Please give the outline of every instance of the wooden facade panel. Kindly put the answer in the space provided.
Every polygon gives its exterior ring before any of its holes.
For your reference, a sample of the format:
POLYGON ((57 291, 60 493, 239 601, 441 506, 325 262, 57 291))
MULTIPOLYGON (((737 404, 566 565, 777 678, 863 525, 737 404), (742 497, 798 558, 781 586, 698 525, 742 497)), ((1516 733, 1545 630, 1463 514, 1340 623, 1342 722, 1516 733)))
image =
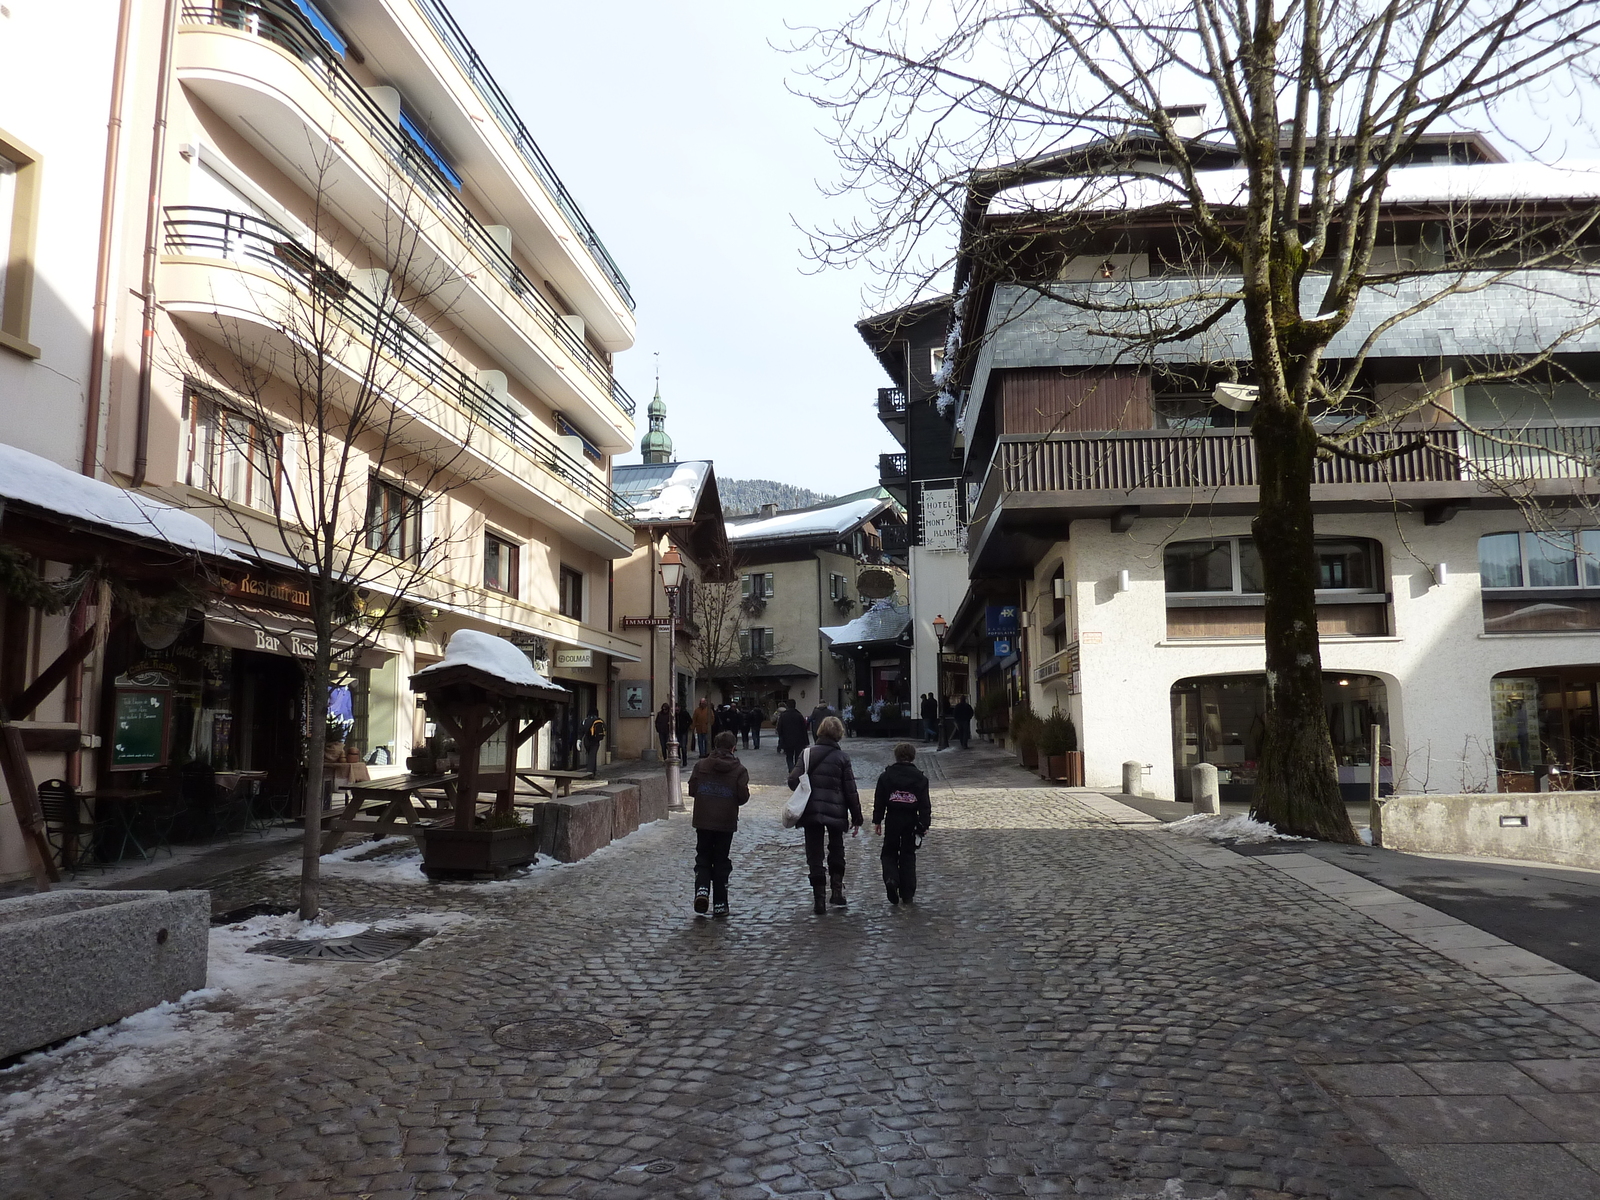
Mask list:
MULTIPOLYGON (((1168 608, 1167 613, 1167 635, 1169 639, 1237 638, 1258 638, 1264 636, 1264 609, 1252 606, 1229 607, 1168 608)), ((1319 634, 1324 637, 1381 637, 1387 633, 1387 606, 1376 604, 1357 605, 1320 605, 1317 610, 1319 634)))
POLYGON ((1005 371, 1000 381, 999 434, 1045 434, 1055 432, 1087 432, 1152 429, 1154 425, 1150 376, 1132 369, 1110 369, 1091 372, 1071 372, 1056 368, 1005 371))

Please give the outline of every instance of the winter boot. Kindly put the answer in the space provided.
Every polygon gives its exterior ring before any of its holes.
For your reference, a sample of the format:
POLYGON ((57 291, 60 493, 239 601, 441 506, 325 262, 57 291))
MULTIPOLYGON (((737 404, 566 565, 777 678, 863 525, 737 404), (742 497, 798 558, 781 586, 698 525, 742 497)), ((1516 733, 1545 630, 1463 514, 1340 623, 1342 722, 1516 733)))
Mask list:
POLYGON ((710 889, 708 884, 697 883, 694 896, 693 907, 696 914, 705 914, 710 906, 710 889))
POLYGON ((713 892, 712 915, 718 917, 727 917, 729 910, 727 889, 726 884, 713 883, 713 892))
POLYGON ((849 903, 842 892, 843 879, 842 875, 830 875, 831 891, 829 898, 829 903, 835 906, 845 906, 849 903))
POLYGON ((900 901, 900 894, 897 888, 892 884, 886 884, 886 891, 888 902, 893 905, 898 905, 900 901))
POLYGON ((816 915, 824 915, 827 909, 825 888, 821 882, 812 883, 812 889, 814 906, 813 910, 816 915))

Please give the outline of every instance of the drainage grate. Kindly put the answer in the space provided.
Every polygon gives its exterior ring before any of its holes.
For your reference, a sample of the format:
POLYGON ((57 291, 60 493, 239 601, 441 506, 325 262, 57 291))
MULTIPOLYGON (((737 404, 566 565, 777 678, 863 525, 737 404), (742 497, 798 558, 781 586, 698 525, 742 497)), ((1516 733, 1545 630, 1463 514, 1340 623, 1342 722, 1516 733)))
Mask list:
POLYGON ((496 1028, 491 1035, 495 1042, 505 1047, 534 1051, 558 1052, 588 1048, 617 1039, 616 1031, 604 1024, 579 1018, 561 1017, 545 1017, 512 1022, 496 1028))
POLYGON ((290 939, 267 941, 251 947, 248 952, 296 960, 311 961, 377 962, 390 958, 415 945, 422 939, 414 934, 369 932, 348 937, 325 939, 290 939))

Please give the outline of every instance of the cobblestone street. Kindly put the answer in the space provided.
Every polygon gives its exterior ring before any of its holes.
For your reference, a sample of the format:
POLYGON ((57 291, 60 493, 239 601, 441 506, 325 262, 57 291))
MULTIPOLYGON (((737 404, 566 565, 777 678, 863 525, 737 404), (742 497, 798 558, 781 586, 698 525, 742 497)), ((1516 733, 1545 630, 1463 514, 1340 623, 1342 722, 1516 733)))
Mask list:
MULTIPOLYGON (((1510 1118, 1491 1104, 1457 1138, 1407 1136, 1385 1097, 1413 1098, 1474 1116, 1446 1099, 1471 1072, 1514 1076, 1477 1089, 1514 1110, 1516 1170, 1546 1198, 1588 1195, 1600 1121, 1565 1102, 1539 1118, 1527 1101, 1587 1090, 1560 1083, 1600 1061, 1600 1038, 1262 859, 1193 844, 1109 817, 1105 800, 1045 787, 990 748, 933 755, 934 825, 921 856, 917 904, 891 909, 877 880, 876 840, 850 842, 850 908, 812 916, 797 833, 779 827, 781 758, 768 749, 743 752, 759 788, 735 840, 731 919, 694 918, 689 906, 692 834, 686 814, 647 828, 589 860, 515 884, 442 886, 329 879, 326 903, 339 920, 452 910, 475 919, 383 964, 334 967, 307 999, 231 1010, 225 1052, 125 1086, 111 1078, 63 1115, 19 1119, 0 1148, 0 1194, 7 1198, 398 1197, 868 1197, 1077 1195, 1168 1200, 1292 1196, 1452 1200, 1466 1194, 1424 1142, 1478 1143, 1510 1118), (504 1026, 556 1015, 600 1023, 607 1041, 563 1053, 519 1048, 504 1026)), ((273 864, 230 877, 218 905, 291 895, 294 880, 273 864)), ((867 792, 890 743, 849 743, 867 792)), ((12 1089, 38 1087, 42 1062, 13 1072, 12 1089)))

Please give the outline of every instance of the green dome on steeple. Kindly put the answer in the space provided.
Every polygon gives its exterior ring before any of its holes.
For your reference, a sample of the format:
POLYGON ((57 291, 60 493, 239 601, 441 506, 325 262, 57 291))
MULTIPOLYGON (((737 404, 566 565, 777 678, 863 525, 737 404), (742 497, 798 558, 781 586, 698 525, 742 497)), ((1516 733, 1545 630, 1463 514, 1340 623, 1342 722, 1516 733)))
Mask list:
POLYGON ((664 429, 666 407, 661 397, 658 376, 655 394, 647 409, 649 429, 639 444, 643 463, 671 463, 673 456, 673 442, 664 429))

